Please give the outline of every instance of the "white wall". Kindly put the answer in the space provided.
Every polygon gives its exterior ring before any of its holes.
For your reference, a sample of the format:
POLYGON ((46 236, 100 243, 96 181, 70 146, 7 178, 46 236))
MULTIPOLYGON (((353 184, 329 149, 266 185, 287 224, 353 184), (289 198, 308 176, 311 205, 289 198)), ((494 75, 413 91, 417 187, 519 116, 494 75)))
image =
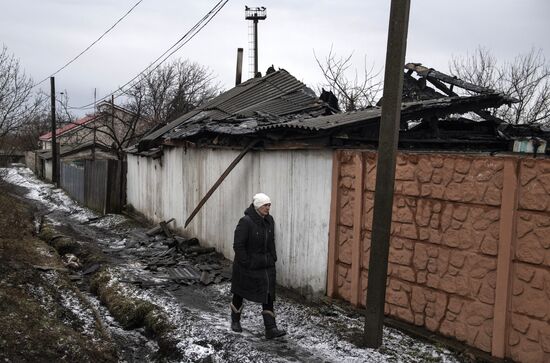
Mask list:
POLYGON ((52 181, 53 170, 53 166, 52 159, 50 159, 44 161, 44 178, 49 181, 52 181))
MULTIPOLYGON (((284 286, 296 289, 305 295, 325 293, 326 282, 331 186, 332 152, 327 150, 313 151, 272 151, 252 152, 246 155, 209 199, 184 232, 185 236, 197 236, 203 245, 212 246, 229 258, 233 259, 232 245, 234 229, 238 220, 251 202, 253 194, 263 191, 273 199, 271 211, 276 223, 276 245, 279 259, 277 263, 278 283, 284 286)), ((237 155, 239 151, 228 150, 196 149, 171 148, 166 150, 162 158, 155 160, 128 154, 127 195, 128 203, 155 222, 176 218, 175 227, 182 232, 185 221, 200 200, 237 155)))

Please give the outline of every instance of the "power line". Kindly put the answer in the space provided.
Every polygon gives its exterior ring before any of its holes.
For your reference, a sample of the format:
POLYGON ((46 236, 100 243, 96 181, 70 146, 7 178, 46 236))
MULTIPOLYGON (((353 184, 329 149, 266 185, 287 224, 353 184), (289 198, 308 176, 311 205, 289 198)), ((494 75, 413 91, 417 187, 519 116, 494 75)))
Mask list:
MULTIPOLYGON (((188 31, 177 41, 162 54, 158 57, 148 66, 134 77, 123 85, 119 87, 114 91, 103 97, 99 98, 101 100, 114 95, 119 91, 124 91, 123 89, 146 72, 149 71, 149 74, 155 70, 173 54, 186 44, 208 24, 226 4, 230 0, 221 0, 207 13, 188 31), (157 65, 153 67, 153 65, 163 57, 164 57, 157 65), (175 48, 177 48, 171 52, 170 51, 175 48), (169 53, 165 58, 164 56, 168 53, 169 53)), ((94 102, 78 107, 70 107, 70 109, 89 109, 96 103, 94 102)), ((121 96, 119 95, 115 97, 121 96)))
MULTIPOLYGON (((120 97, 124 92, 124 88, 141 76, 147 72, 149 74, 159 67, 163 63, 172 55, 180 49, 197 35, 221 10, 229 0, 221 0, 208 12, 189 30, 177 41, 139 73, 123 85, 119 87, 114 91, 98 99, 102 100, 108 97, 113 96, 118 92, 121 91, 122 93, 114 97, 116 98, 120 97), (164 57, 164 59, 160 59, 164 57), (154 64, 158 62, 158 64, 154 64)), ((96 102, 77 107, 68 107, 71 109, 79 109, 83 110, 92 108, 96 102)))
POLYGON ((33 86, 36 87, 41 84, 64 69, 76 60, 85 53, 93 46, 98 42, 117 25, 135 9, 143 0, 140 0, 135 4, 120 18, 109 28, 98 38, 93 42, 86 48, 76 56, 52 74, 33 86))

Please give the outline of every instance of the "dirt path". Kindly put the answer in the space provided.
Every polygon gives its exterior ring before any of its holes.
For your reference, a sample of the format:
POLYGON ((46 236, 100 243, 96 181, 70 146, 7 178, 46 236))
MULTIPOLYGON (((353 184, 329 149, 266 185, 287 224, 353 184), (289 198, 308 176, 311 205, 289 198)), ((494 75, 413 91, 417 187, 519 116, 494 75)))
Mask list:
MULTIPOLYGON (((92 212, 76 205, 61 192, 37 180, 25 168, 9 172, 11 182, 27 188, 25 197, 33 201, 44 216, 46 223, 51 223, 56 230, 75 240, 91 254, 104 256, 100 260, 101 269, 108 272, 112 282, 126 295, 152 304, 160 309, 171 325, 170 335, 179 356, 173 361, 233 362, 461 362, 463 358, 444 349, 412 338, 393 329, 385 328, 384 347, 378 350, 360 348, 353 344, 362 333, 363 318, 350 309, 322 304, 309 304, 292 295, 281 290, 275 305, 279 326, 289 331, 287 337, 271 341, 264 340, 260 305, 246 303, 242 324, 245 331, 241 334, 232 333, 229 328, 230 282, 211 283, 207 286, 197 283, 189 285, 170 276, 169 271, 172 266, 151 265, 152 251, 166 251, 170 249, 161 238, 144 239, 145 228, 123 217, 112 215, 101 218, 92 212)), ((160 358, 153 353, 159 348, 145 329, 123 330, 97 298, 88 292, 92 274, 81 274, 93 263, 88 263, 73 274, 75 282, 94 307, 100 312, 101 320, 118 348, 120 359, 128 362, 151 361, 160 358)), ((172 251, 179 266, 187 266, 191 269, 205 264, 200 256, 178 255, 172 251)), ((229 261, 220 261, 220 269, 229 268, 229 261)))

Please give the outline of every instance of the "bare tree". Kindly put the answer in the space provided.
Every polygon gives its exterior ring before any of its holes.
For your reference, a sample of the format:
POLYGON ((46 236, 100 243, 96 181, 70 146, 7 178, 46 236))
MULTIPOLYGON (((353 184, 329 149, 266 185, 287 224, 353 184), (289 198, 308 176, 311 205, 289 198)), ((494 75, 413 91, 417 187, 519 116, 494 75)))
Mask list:
POLYGON ((110 102, 104 101, 98 104, 96 112, 89 114, 84 118, 78 119, 72 119, 68 122, 73 124, 78 128, 73 130, 69 135, 60 135, 60 143, 63 145, 78 145, 87 142, 92 142, 95 144, 102 144, 110 148, 117 156, 120 160, 124 159, 124 149, 130 146, 139 140, 154 124, 151 120, 129 110, 114 104, 114 99, 110 102))
POLYGON ((151 120, 142 116, 139 108, 137 113, 118 107, 112 103, 109 105, 105 104, 98 111, 96 120, 92 124, 96 138, 106 140, 110 147, 116 152, 119 159, 122 160, 125 154, 124 149, 137 142, 152 125, 151 120))
POLYGON ((69 124, 76 120, 77 117, 75 115, 71 110, 71 108, 69 105, 69 97, 66 90, 56 95, 56 122, 58 126, 69 124))
POLYGON ((124 106, 134 112, 143 115, 157 122, 166 122, 172 120, 202 104, 218 94, 220 90, 219 85, 215 83, 212 71, 206 67, 192 61, 179 59, 162 66, 149 73, 145 73, 126 93, 128 97, 128 104, 124 106))
POLYGON ((0 148, 3 141, 7 137, 16 133, 23 123, 37 112, 43 104, 44 98, 33 93, 33 80, 26 75, 20 66, 19 60, 12 55, 8 53, 7 47, 3 46, 0 52, 0 148))
POLYGON ((325 79, 325 83, 320 86, 328 88, 335 94, 339 101, 341 109, 345 111, 351 111, 375 105, 379 97, 379 94, 382 89, 382 83, 379 77, 381 71, 375 71, 373 66, 367 68, 365 56, 361 78, 359 77, 357 69, 353 70, 353 77, 349 77, 353 53, 345 57, 339 57, 334 54, 331 46, 329 54, 321 61, 314 52, 315 59, 325 79))
POLYGON ((51 131, 51 117, 49 112, 43 112, 39 113, 37 112, 27 119, 21 125, 18 129, 16 134, 14 134, 12 139, 20 150, 35 150, 39 147, 38 142, 40 136, 50 131, 51 131))
MULTIPOLYGON (((75 126, 70 131, 59 135, 57 140, 61 146, 74 146, 90 142, 103 145, 111 149, 121 161, 125 156, 124 149, 137 142, 154 124, 152 120, 142 115, 143 109, 140 104, 144 97, 135 97, 133 107, 137 112, 115 104, 114 98, 109 101, 102 101, 97 104, 94 112, 78 119, 70 110, 68 96, 66 91, 57 95, 56 99, 57 103, 56 116, 58 129, 71 124, 75 126)), ((30 121, 43 131, 37 135, 43 134, 49 131, 49 124, 43 127, 43 117, 39 117, 30 121)), ((21 135, 25 140, 38 139, 30 129, 24 128, 26 135, 21 135)), ((45 116, 49 123, 51 113, 46 111, 41 116, 45 116)), ((138 92, 141 88, 135 88, 138 92)), ((140 95, 136 91, 135 96, 140 95)))
POLYGON ((502 92, 509 96, 516 98, 519 102, 512 104, 509 108, 503 107, 491 111, 494 115, 512 124, 550 124, 550 67, 541 50, 532 49, 527 53, 516 56, 514 61, 499 63, 489 50, 479 46, 475 52, 464 57, 453 56, 449 67, 452 74, 463 80, 502 92))
MULTIPOLYGON (((51 112, 49 100, 50 95, 40 91, 37 95, 41 101, 32 113, 29 113, 16 129, 15 128, 5 140, 19 150, 34 150, 39 147, 38 142, 40 136, 51 131, 51 112)), ((67 92, 65 91, 56 96, 57 105, 56 110, 56 119, 57 129, 72 122, 76 119, 76 116, 70 112, 68 105, 68 99, 67 92)))

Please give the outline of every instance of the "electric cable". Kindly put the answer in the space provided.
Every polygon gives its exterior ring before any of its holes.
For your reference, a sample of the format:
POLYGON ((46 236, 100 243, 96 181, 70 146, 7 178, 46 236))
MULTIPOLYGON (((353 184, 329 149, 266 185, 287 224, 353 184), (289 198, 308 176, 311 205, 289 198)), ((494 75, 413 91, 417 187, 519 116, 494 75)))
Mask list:
MULTIPOLYGON (((114 91, 98 99, 98 100, 102 100, 111 96, 117 98, 124 94, 124 88, 141 76, 147 72, 149 74, 155 70, 171 56, 180 49, 197 35, 219 12, 226 5, 229 0, 221 0, 196 23, 178 40, 144 69, 123 85, 119 87, 114 91), (120 95, 114 95, 121 90, 120 95), (158 64, 154 64, 158 62, 158 64)), ((76 109, 83 110, 90 109, 95 105, 97 101, 81 106, 75 107, 69 107, 69 109, 76 109)))
POLYGON ((98 38, 76 56, 52 74, 33 86, 33 88, 38 86, 43 83, 47 80, 60 72, 68 66, 79 58, 98 42, 107 34, 127 16, 144 0, 140 0, 135 4, 120 18, 109 28, 98 38))

